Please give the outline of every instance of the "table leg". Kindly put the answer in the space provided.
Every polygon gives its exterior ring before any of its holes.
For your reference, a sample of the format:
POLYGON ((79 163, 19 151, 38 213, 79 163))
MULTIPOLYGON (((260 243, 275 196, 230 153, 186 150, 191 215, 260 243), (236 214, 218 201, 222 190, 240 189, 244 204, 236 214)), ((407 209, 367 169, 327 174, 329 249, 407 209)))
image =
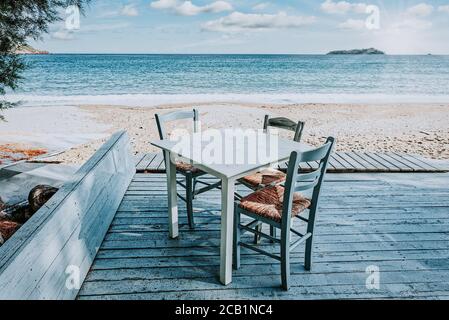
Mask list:
POLYGON ((178 229, 179 229, 178 217, 177 194, 177 187, 176 164, 172 160, 169 152, 165 152, 166 165, 167 179, 168 201, 169 228, 169 234, 171 238, 177 238, 179 233, 178 229))
POLYGON ((232 265, 233 245, 234 201, 235 180, 222 179, 222 204, 221 227, 221 234, 220 265, 220 281, 225 285, 232 283, 232 265))

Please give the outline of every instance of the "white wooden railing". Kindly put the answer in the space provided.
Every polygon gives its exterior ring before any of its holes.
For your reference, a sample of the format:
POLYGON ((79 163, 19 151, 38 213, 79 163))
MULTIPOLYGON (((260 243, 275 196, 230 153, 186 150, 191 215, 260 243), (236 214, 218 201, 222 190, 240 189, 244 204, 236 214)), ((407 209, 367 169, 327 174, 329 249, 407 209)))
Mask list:
POLYGON ((91 265, 136 170, 130 147, 129 137, 126 132, 118 132, 111 137, 50 200, 47 204, 36 213, 19 231, 0 248, 0 299, 74 299, 91 265))

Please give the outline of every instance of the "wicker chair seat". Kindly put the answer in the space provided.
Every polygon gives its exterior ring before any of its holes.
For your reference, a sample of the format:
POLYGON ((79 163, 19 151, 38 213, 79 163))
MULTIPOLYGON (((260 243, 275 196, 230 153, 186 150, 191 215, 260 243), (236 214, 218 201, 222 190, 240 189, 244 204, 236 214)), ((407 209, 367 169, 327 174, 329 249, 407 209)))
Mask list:
MULTIPOLYGON (((278 222, 281 222, 283 205, 284 187, 280 186, 271 186, 255 192, 243 198, 238 206, 247 211, 278 222)), ((311 206, 311 200, 304 197, 298 192, 293 194, 293 201, 291 213, 293 217, 296 216, 307 209, 311 206)))

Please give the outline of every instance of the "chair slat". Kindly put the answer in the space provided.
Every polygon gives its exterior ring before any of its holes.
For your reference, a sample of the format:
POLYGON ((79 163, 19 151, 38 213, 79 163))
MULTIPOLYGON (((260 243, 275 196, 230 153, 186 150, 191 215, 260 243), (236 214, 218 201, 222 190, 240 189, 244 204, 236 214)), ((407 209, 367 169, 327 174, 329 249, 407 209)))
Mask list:
POLYGON ((320 176, 321 172, 322 165, 320 165, 319 169, 309 173, 301 173, 297 175, 296 183, 301 182, 308 181, 317 179, 320 176))
POLYGON ((312 189, 316 187, 319 181, 317 178, 314 182, 300 185, 296 185, 294 189, 294 192, 297 192, 304 191, 312 189))
POLYGON ((323 159, 327 154, 331 145, 331 143, 326 143, 325 145, 317 149, 311 151, 303 152, 299 154, 300 158, 299 162, 308 162, 319 161, 323 159))
POLYGON ((193 119, 195 116, 195 111, 174 111, 176 112, 166 113, 168 114, 159 115, 160 119, 164 122, 168 122, 173 121, 187 119, 193 119))

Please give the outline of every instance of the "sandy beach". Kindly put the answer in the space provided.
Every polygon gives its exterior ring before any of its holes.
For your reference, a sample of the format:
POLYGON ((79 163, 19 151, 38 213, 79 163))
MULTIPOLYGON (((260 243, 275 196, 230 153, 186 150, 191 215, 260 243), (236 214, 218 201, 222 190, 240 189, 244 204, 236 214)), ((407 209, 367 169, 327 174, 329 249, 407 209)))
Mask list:
POLYGON ((47 121, 33 123, 36 131, 45 132, 45 137, 38 139, 30 133, 30 128, 24 128, 22 120, 14 113, 33 112, 33 108, 10 110, 6 115, 9 121, 7 129, 0 123, 1 143, 13 143, 27 141, 33 146, 45 147, 46 141, 51 141, 52 145, 47 147, 54 150, 59 138, 64 142, 59 146, 66 151, 46 160, 59 161, 68 164, 81 164, 105 141, 108 135, 123 128, 129 132, 135 154, 156 151, 149 142, 158 138, 154 114, 196 107, 199 111, 203 129, 212 128, 261 128, 265 113, 274 116, 282 116, 305 121, 304 141, 317 146, 330 134, 338 138, 338 151, 403 152, 417 154, 434 159, 449 159, 449 104, 354 104, 350 105, 336 104, 308 104, 274 105, 223 103, 214 103, 188 104, 175 104, 149 108, 91 105, 87 106, 71 107, 65 111, 61 108, 48 108, 48 112, 38 109, 43 118, 47 112, 47 121), (9 136, 4 135, 9 127, 9 136), (23 139, 32 136, 36 139, 23 139), (51 123, 60 123, 51 127, 51 123))

